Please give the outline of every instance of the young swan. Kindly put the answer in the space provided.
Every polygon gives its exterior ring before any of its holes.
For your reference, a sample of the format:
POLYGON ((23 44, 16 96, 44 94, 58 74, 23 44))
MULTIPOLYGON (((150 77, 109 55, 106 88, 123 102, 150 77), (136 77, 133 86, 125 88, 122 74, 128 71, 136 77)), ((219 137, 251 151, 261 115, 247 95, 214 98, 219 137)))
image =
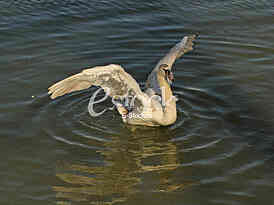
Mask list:
POLYGON ((186 52, 193 50, 193 41, 196 36, 194 35, 185 37, 170 50, 158 63, 148 77, 146 84, 146 88, 145 92, 142 92, 137 82, 119 65, 112 64, 105 66, 98 66, 86 69, 81 72, 56 83, 47 89, 50 96, 53 99, 71 92, 86 89, 94 85, 102 87, 108 96, 112 97, 112 100, 125 123, 136 125, 155 126, 167 126, 173 124, 176 120, 177 116, 176 105, 176 98, 173 96, 171 86, 174 77, 171 69, 176 59, 180 58, 186 52))

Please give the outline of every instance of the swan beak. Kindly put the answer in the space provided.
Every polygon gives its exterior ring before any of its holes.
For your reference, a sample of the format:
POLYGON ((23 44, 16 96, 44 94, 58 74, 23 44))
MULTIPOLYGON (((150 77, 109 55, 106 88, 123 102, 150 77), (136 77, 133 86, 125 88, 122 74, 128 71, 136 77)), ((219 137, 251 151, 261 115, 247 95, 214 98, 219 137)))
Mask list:
POLYGON ((174 76, 172 72, 169 72, 167 78, 169 84, 171 85, 174 81, 174 76))

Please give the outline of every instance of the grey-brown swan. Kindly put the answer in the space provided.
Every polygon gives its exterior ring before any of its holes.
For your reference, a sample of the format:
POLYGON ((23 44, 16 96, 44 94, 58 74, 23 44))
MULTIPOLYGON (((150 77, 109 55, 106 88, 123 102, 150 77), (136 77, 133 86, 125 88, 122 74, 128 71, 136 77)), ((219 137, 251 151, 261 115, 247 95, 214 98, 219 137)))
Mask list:
POLYGON ((122 117, 123 122, 134 125, 157 126, 167 126, 173 124, 176 120, 177 116, 176 103, 176 99, 173 95, 171 87, 171 84, 174 78, 171 68, 175 61, 177 59, 187 52, 193 50, 193 41, 196 37, 195 35, 191 35, 185 37, 170 50, 158 63, 148 77, 146 84, 146 88, 143 93, 138 84, 132 76, 125 72, 123 68, 119 65, 112 64, 104 66, 98 66, 86 69, 81 72, 56 83, 47 89, 50 96, 53 99, 71 92, 86 89, 94 85, 102 87, 108 96, 112 97, 114 103, 118 111, 122 117))

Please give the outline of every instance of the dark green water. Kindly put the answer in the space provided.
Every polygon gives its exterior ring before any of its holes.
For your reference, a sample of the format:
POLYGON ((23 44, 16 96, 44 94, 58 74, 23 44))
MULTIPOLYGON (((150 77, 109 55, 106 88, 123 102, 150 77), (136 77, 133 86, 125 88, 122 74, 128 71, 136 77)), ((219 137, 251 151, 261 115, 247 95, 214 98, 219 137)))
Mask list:
MULTIPOLYGON (((269 0, 206 1, 172 0, 158 1, 122 0, 118 1, 56 0, 16 0, 0 2, 0 79, 1 86, 0 119, 1 124, 0 135, 1 162, 0 167, 0 204, 23 205, 49 204, 68 205, 99 204, 116 204, 132 205, 136 204, 209 205, 243 205, 274 204, 274 163, 273 159, 274 131, 274 95, 273 90, 274 64, 274 2, 269 0), (160 58, 177 42, 184 36, 193 33, 200 33, 195 50, 176 62, 174 91, 178 98, 178 120, 173 126, 166 128, 138 128, 134 131, 125 126, 116 112, 109 111, 96 119, 89 116, 87 106, 93 89, 72 94, 53 101, 47 96, 47 87, 59 80, 81 71, 85 67, 114 63, 121 64, 139 83, 144 83, 147 75, 160 58)), ((107 105, 100 104, 98 109, 103 109, 107 105)))

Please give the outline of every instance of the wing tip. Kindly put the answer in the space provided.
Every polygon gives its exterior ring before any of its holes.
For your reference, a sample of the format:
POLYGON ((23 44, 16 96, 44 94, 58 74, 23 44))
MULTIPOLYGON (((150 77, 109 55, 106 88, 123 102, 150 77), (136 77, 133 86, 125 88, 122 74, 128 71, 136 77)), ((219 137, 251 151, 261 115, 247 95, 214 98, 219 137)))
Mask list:
POLYGON ((48 93, 48 94, 51 99, 55 99, 57 97, 54 97, 53 93, 54 95, 53 91, 49 90, 48 93))
POLYGON ((179 48, 180 47, 182 48, 184 53, 191 51, 194 49, 194 43, 193 41, 197 39, 198 35, 199 34, 194 34, 186 36, 185 36, 179 44, 179 48))

